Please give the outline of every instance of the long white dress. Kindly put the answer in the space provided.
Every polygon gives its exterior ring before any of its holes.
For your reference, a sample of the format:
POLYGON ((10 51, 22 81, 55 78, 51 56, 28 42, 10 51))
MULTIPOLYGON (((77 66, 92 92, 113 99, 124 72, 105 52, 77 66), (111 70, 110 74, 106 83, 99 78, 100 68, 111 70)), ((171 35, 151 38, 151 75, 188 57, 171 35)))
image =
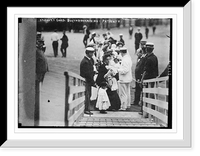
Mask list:
POLYGON ((100 110, 104 110, 108 109, 111 105, 107 94, 106 89, 100 88, 99 88, 97 100, 96 104, 96 108, 98 108, 100 110))

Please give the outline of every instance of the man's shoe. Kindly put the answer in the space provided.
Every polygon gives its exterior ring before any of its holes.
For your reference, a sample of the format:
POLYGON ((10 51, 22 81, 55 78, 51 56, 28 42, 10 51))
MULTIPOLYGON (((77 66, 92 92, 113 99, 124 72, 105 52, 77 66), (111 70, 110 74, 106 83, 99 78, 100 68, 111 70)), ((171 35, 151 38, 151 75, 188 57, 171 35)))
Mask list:
POLYGON ((93 115, 93 113, 89 111, 85 111, 84 114, 93 115))
POLYGON ((94 114, 90 111, 89 110, 89 115, 93 115, 94 114))
POLYGON ((141 112, 139 112, 139 115, 143 115, 143 113, 141 112))
POLYGON ((120 107, 119 111, 125 111, 127 109, 121 108, 120 107))
POLYGON ((105 114, 107 114, 107 112, 103 110, 100 110, 100 113, 105 114))

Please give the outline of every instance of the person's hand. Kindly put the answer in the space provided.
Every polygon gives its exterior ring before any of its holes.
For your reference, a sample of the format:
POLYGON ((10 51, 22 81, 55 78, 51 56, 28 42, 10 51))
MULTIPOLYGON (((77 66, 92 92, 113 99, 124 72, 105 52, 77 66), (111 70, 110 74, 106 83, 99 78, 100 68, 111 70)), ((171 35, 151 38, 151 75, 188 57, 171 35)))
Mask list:
POLYGON ((141 82, 139 79, 135 81, 138 83, 142 83, 141 82))
POLYGON ((92 86, 96 88, 97 88, 97 84, 96 83, 92 86))
POLYGON ((140 81, 139 84, 140 87, 143 88, 143 81, 140 81))

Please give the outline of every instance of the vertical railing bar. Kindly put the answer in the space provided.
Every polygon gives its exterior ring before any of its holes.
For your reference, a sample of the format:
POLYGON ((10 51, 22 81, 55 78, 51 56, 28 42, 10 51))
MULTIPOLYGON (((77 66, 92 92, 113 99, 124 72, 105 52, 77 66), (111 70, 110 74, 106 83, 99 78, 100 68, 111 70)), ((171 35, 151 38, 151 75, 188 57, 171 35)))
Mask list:
POLYGON ((65 115, 64 119, 65 123, 65 126, 68 126, 69 122, 68 119, 69 105, 68 101, 69 95, 69 76, 68 72, 64 72, 65 78, 65 115))
POLYGON ((41 81, 40 83, 37 79, 35 82, 35 101, 34 116, 34 126, 39 126, 39 122, 40 118, 39 113, 40 115, 40 87, 41 81))

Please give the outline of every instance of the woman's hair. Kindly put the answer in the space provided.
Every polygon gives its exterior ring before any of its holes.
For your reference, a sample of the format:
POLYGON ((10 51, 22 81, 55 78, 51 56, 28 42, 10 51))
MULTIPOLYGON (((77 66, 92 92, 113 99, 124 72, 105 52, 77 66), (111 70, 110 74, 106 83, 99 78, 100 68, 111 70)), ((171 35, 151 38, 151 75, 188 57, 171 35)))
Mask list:
POLYGON ((104 81, 100 83, 100 87, 107 87, 107 83, 108 82, 104 81))
POLYGON ((106 54, 104 54, 103 57, 103 63, 108 57, 112 56, 108 53, 106 54))
POLYGON ((104 76, 104 77, 106 80, 109 76, 112 77, 114 76, 112 71, 110 69, 104 76))

